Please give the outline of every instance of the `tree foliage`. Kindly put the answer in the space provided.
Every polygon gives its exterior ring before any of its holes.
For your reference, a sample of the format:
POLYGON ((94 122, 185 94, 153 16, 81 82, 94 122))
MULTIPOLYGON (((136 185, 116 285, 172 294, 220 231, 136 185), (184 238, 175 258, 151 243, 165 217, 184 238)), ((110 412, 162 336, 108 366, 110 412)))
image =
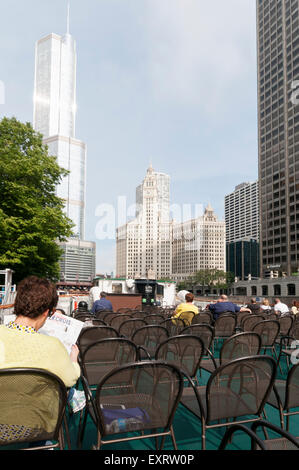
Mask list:
POLYGON ((234 277, 232 273, 216 269, 203 269, 196 272, 187 279, 187 280, 180 283, 178 289, 180 290, 187 289, 193 289, 197 286, 212 288, 212 287, 225 289, 229 287, 233 281, 234 277))
POLYGON ((0 269, 10 268, 15 271, 14 280, 17 282, 30 274, 47 277, 55 281, 59 276, 59 259, 62 253, 56 241, 63 241, 72 234, 72 223, 63 212, 64 201, 56 196, 55 189, 67 172, 60 168, 55 157, 49 156, 47 147, 43 144, 41 134, 36 133, 29 123, 24 124, 14 119, 4 118, 0 123, 0 269))

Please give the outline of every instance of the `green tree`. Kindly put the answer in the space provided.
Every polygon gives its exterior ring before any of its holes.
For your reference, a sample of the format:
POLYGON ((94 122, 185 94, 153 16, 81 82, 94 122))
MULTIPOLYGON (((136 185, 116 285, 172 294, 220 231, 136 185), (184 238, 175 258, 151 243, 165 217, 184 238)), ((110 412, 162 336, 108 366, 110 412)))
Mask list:
POLYGON ((63 241, 72 234, 72 223, 65 215, 63 211, 64 201, 55 195, 56 185, 60 183, 63 177, 67 175, 67 171, 59 167, 56 158, 48 155, 48 150, 42 141, 42 135, 35 132, 30 123, 23 124, 15 119, 4 118, 0 122, 0 268, 12 268, 15 272, 14 279, 15 283, 30 274, 55 280, 59 277, 59 259, 62 252, 56 241, 63 241))
POLYGON ((207 287, 212 288, 212 287, 221 288, 225 289, 229 287, 233 281, 234 277, 232 273, 216 269, 202 269, 193 274, 188 280, 189 284, 194 288, 198 285, 203 287, 207 287))

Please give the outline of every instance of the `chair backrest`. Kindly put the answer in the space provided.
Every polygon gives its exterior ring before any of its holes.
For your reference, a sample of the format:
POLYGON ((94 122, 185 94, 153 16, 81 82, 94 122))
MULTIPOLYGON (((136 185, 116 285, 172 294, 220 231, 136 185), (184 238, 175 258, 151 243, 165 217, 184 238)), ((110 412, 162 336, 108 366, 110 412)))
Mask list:
POLYGON ((181 332, 185 327, 185 325, 183 321, 179 319, 175 318, 167 318, 160 323, 160 326, 162 326, 166 328, 169 334, 169 336, 176 336, 181 333, 181 332))
POLYGON ((169 338, 158 346, 155 355, 155 360, 162 360, 175 365, 180 369, 186 371, 191 378, 195 377, 200 365, 205 349, 203 341, 198 336, 186 335, 180 335, 169 338))
POLYGON ((216 319, 214 324, 215 332, 215 337, 221 336, 224 337, 228 337, 233 335, 234 334, 237 323, 237 317, 235 314, 227 313, 223 313, 216 319))
POLYGON ((242 357, 246 357, 258 355, 260 353, 261 345, 261 340, 260 336, 256 333, 252 332, 243 332, 234 335, 227 339, 223 344, 220 351, 220 363, 221 365, 231 361, 242 357))
POLYGON ((117 314, 117 315, 113 317, 110 321, 110 326, 114 328, 118 331, 121 324, 126 321, 131 319, 132 318, 131 315, 127 314, 117 314))
POLYGON ((181 313, 178 318, 183 321, 186 326, 190 326, 195 315, 195 312, 191 311, 185 311, 181 313))
POLYGON ((183 378, 178 368, 171 364, 158 361, 144 361, 122 366, 111 371, 99 384, 96 392, 95 401, 98 425, 101 435, 104 436, 125 432, 149 430, 155 430, 159 428, 167 429, 172 425, 173 419, 183 391, 183 378), (117 406, 119 406, 118 410, 120 418, 126 415, 132 417, 123 420, 121 430, 117 424, 117 406), (111 419, 111 406, 113 406, 114 420, 111 419))
POLYGON ((203 342, 206 350, 210 350, 214 337, 215 334, 214 329, 211 325, 207 324, 196 324, 190 326, 183 329, 181 333, 182 335, 186 335, 188 334, 199 337, 203 342))
POLYGON ((199 324, 203 323, 212 325, 214 321, 213 319, 213 315, 208 311, 201 311, 201 312, 193 317, 192 321, 192 325, 195 324, 199 324))
POLYGON ((138 347, 132 342, 125 338, 107 338, 93 343, 87 347, 82 355, 82 359, 81 361, 83 374, 89 385, 97 385, 104 376, 114 368, 127 363, 136 362, 138 357, 138 347))
POLYGON ((260 322, 264 320, 264 317, 261 315, 255 315, 251 314, 250 316, 245 318, 242 323, 242 329, 245 331, 252 331, 255 325, 260 322))
POLYGON ((289 335, 293 337, 294 339, 299 340, 299 319, 296 318, 295 321, 294 321, 291 329, 289 335))
POLYGON ((159 344, 166 340, 169 336, 168 332, 166 328, 159 325, 147 325, 135 331, 131 338, 132 341, 139 346, 143 347, 149 354, 153 357, 157 348, 159 344))
POLYGON ((257 355, 234 360, 219 367, 213 372, 208 381, 206 388, 207 423, 216 420, 234 418, 250 415, 260 415, 273 386, 276 374, 276 362, 270 355, 257 355))
POLYGON ((165 319, 163 315, 155 314, 151 314, 144 317, 144 321, 145 321, 147 325, 158 325, 165 319))
POLYGON ((0 369, 0 446, 6 446, 12 444, 49 440, 58 441, 67 401, 67 391, 63 382, 55 375, 44 370, 25 368, 0 369))
POLYGON ((85 319, 83 328, 94 326, 108 326, 103 320, 95 319, 94 317, 90 317, 85 319))
POLYGON ((97 319, 104 320, 104 317, 109 313, 111 313, 111 310, 100 310, 95 313, 95 318, 97 319))
POLYGON ((252 331, 258 333, 261 338, 262 343, 262 347, 271 346, 273 346, 279 334, 280 328, 279 322, 276 320, 263 320, 254 326, 252 331))
POLYGON ((111 321, 115 318, 116 318, 123 314, 121 314, 114 312, 107 312, 109 313, 105 313, 107 314, 102 318, 105 323, 109 325, 110 325, 111 321))
POLYGON ((74 318, 79 321, 81 321, 85 322, 87 320, 92 319, 95 317, 92 314, 88 313, 79 313, 77 314, 76 314, 74 318))
POLYGON ((87 347, 91 344, 102 339, 117 337, 119 336, 118 332, 114 328, 107 326, 93 326, 82 329, 77 341, 80 352, 81 357, 87 347))
POLYGON ((299 363, 293 365, 288 374, 286 384, 285 400, 284 407, 285 410, 289 410, 289 409, 298 407, 299 405, 299 363))
POLYGON ((135 311, 130 314, 130 315, 132 319, 135 318, 144 319, 147 315, 147 313, 142 311, 135 311))
POLYGON ((122 307, 118 309, 117 312, 118 313, 129 313, 133 311, 131 310, 133 309, 129 308, 122 307))
POLYGON ((251 316, 253 314, 246 311, 242 311, 244 312, 238 312, 237 315, 237 326, 238 326, 242 327, 242 323, 244 319, 251 316))
POLYGON ((134 318, 132 319, 126 320, 120 324, 119 329, 119 331, 118 329, 120 335, 128 338, 131 338, 135 331, 140 328, 147 325, 146 322, 142 319, 138 318, 134 318))
POLYGON ((292 327, 293 323, 294 320, 292 315, 285 315, 287 316, 279 317, 277 319, 280 325, 280 336, 285 336, 289 335, 290 331, 292 327))

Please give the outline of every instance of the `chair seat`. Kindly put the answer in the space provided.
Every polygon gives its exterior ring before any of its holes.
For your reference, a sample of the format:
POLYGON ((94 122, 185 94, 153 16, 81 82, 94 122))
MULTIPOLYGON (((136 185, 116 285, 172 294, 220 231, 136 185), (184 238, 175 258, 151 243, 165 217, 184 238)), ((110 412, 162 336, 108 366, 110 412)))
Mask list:
MULTIPOLYGON (((155 429, 161 427, 166 426, 167 422, 167 416, 163 416, 163 413, 158 401, 154 399, 151 395, 143 394, 127 394, 129 395, 123 394, 125 395, 114 396, 116 395, 104 397, 101 400, 102 404, 108 408, 109 408, 109 405, 123 405, 127 409, 139 408, 143 410, 146 418, 146 421, 140 424, 138 422, 134 423, 130 423, 130 429, 125 430, 124 432, 132 432, 137 431, 140 429, 155 429)), ((94 421, 94 414, 91 415, 94 421)), ((109 433, 106 428, 107 435, 109 433)))
MULTIPOLYGON (((284 438, 279 438, 275 439, 272 439, 263 441, 264 444, 267 450, 298 450, 298 448, 291 442, 288 439, 284 438)), ((299 443, 299 439, 297 436, 296 439, 299 443)))
MULTIPOLYGON (((213 390, 213 399, 210 408, 210 414, 211 414, 209 422, 221 419, 246 416, 247 415, 251 415, 256 413, 255 407, 256 409, 255 397, 250 392, 248 395, 245 402, 238 393, 234 393, 233 390, 223 389, 220 387, 217 392, 213 390)), ((183 394, 181 400, 182 404, 199 418, 201 418, 200 411, 194 391, 191 387, 184 387, 183 394)), ((206 386, 201 387, 196 387, 198 393, 200 397, 205 417, 207 416, 206 399, 206 386)))

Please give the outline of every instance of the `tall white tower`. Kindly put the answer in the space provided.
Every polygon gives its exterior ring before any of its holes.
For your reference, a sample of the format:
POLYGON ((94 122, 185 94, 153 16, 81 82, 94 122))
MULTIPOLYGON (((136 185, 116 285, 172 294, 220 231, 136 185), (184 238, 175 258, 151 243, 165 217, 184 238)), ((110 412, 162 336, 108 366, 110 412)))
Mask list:
POLYGON ((61 36, 52 33, 36 42, 35 63, 34 103, 33 128, 44 136, 44 142, 49 148, 49 154, 57 156, 58 164, 70 172, 57 188, 57 195, 65 200, 65 213, 75 223, 74 232, 78 238, 85 239, 85 190, 86 168, 86 144, 75 138, 76 110, 76 73, 77 61, 75 40, 69 33, 69 4, 68 7, 67 34, 61 36))
POLYGON ((150 271, 157 279, 170 277, 172 268, 171 263, 171 235, 170 212, 170 176, 166 174, 157 172, 150 166, 143 181, 136 189, 136 219, 117 229, 117 274, 131 278, 134 277, 147 277, 150 271))

